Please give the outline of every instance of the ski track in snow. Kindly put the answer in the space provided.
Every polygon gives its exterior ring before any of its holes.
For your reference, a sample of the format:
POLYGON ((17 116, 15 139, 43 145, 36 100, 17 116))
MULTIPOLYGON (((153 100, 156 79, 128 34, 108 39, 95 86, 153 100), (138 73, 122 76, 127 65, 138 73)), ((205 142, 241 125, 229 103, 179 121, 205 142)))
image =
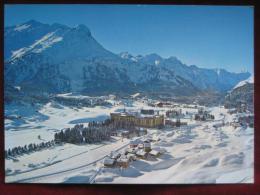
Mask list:
MULTIPOLYGON (((106 157, 106 155, 92 162, 85 164, 81 166, 66 170, 61 171, 48 174, 42 175, 35 177, 24 179, 16 181, 17 182, 21 183, 36 182, 40 182, 42 180, 46 180, 51 178, 49 177, 56 177, 58 175, 62 175, 66 173, 70 173, 76 171, 81 171, 85 169, 85 168, 94 164, 101 161, 102 160, 106 157)), ((124 148, 126 148, 129 143, 128 143, 115 150, 116 151, 118 151, 124 148)), ((70 157, 66 159, 60 160, 63 161, 73 158, 73 157, 81 155, 83 153, 76 155, 70 157)), ((96 174, 98 174, 99 171, 98 170, 96 174)), ((84 152, 85 153, 89 151, 84 152)), ((91 179, 94 180, 94 178, 91 179)))

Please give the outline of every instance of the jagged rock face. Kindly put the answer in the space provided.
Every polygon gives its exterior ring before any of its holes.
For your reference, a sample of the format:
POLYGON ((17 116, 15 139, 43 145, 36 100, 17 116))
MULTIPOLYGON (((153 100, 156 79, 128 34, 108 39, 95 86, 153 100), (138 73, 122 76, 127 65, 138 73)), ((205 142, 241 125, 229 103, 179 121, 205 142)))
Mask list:
POLYGON ((222 91, 229 90, 240 81, 249 77, 250 73, 230 73, 224 70, 203 69, 195 66, 187 66, 175 57, 165 59, 156 54, 152 54, 145 56, 134 56, 128 53, 123 53, 117 55, 103 48, 93 37, 90 31, 86 26, 82 25, 73 28, 58 24, 47 25, 34 21, 29 22, 16 26, 5 28, 4 38, 5 48, 5 83, 6 89, 17 86, 21 87, 21 90, 25 92, 59 93, 66 92, 77 92, 91 95, 113 93, 131 93, 137 91, 141 91, 149 93, 184 95, 193 95, 203 90, 211 90, 222 91))

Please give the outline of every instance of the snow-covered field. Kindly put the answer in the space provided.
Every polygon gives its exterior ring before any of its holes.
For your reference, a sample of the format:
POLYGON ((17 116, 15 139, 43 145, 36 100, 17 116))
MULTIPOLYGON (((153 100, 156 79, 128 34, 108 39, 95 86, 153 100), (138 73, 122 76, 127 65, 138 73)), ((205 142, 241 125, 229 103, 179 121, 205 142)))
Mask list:
MULTIPOLYGON (((25 154, 14 159, 6 159, 5 163, 6 177, 6 182, 45 183, 152 183, 252 183, 254 180, 254 129, 241 127, 237 128, 228 125, 214 129, 213 125, 222 122, 232 122, 235 116, 228 114, 226 109, 219 107, 210 108, 211 113, 215 115, 215 120, 206 122, 196 122, 187 118, 188 126, 179 128, 168 128, 162 130, 154 129, 148 129, 148 136, 155 136, 160 138, 160 140, 152 143, 152 148, 159 147, 166 149, 166 153, 155 159, 143 160, 138 159, 137 161, 131 162, 129 167, 125 169, 115 168, 104 168, 102 165, 102 159, 112 151, 122 151, 128 147, 130 139, 122 139, 118 137, 114 137, 110 142, 105 142, 98 144, 75 145, 71 144, 65 144, 29 154, 25 154)), ((121 111, 125 108, 129 110, 145 108, 150 108, 144 103, 135 101, 132 105, 126 107, 118 102, 114 102, 114 106, 110 107, 80 108, 67 107, 56 103, 49 103, 43 106, 38 107, 30 105, 6 105, 5 110, 5 116, 14 116, 10 119, 5 119, 5 147, 6 149, 31 143, 38 143, 52 140, 55 132, 67 127, 71 127, 78 123, 87 123, 90 121, 102 121, 107 118, 111 112, 121 111)), ((183 112, 195 112, 197 109, 186 108, 182 108, 183 112)), ((168 108, 155 108, 164 112, 168 108)))

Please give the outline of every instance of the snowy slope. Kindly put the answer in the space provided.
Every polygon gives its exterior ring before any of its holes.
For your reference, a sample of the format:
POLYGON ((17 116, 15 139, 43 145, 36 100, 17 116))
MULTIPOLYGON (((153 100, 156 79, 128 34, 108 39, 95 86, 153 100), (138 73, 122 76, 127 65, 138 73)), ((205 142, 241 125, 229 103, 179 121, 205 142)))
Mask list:
MULTIPOLYGON (((189 127, 175 128, 171 128, 162 130, 154 129, 149 129, 147 137, 159 137, 159 141, 152 143, 152 148, 160 147, 166 150, 165 154, 155 159, 147 160, 138 159, 137 161, 131 163, 129 167, 125 169, 113 168, 102 168, 102 159, 112 151, 118 150, 122 152, 127 146, 130 140, 126 139, 121 140, 117 137, 111 142, 88 145, 77 145, 67 144, 29 154, 27 154, 17 157, 18 161, 11 159, 6 159, 6 182, 45 183, 88 183, 92 182, 101 183, 194 183, 252 183, 254 180, 253 156, 254 152, 254 132, 252 128, 245 128, 241 127, 236 129, 229 125, 215 129, 213 125, 222 121, 226 123, 235 120, 237 115, 229 115, 226 109, 218 107, 208 109, 216 116, 216 121, 210 122, 196 122, 187 120, 189 127)), ((100 116, 107 115, 111 112, 118 110, 123 109, 124 105, 118 105, 112 108, 104 107, 74 109, 49 103, 40 109, 39 113, 46 116, 43 120, 33 120, 20 111, 20 114, 24 116, 27 124, 10 124, 10 121, 5 121, 5 125, 9 125, 10 129, 5 133, 6 139, 6 148, 17 145, 23 145, 29 142, 38 143, 51 140, 56 129, 68 127, 72 125, 70 121, 80 120, 84 123, 91 119, 99 120, 100 116), (37 135, 41 135, 43 140, 38 140, 37 135), (19 130, 19 127, 25 128, 28 130, 19 130)), ((134 102, 132 107, 126 107, 126 109, 138 109, 143 108, 147 109, 152 108, 141 102, 134 102)), ((196 112, 196 109, 188 108, 183 108, 183 111, 196 112)), ((162 112, 168 108, 156 108, 162 112)))
POLYGON ((6 27, 4 30, 4 42, 5 46, 4 55, 4 59, 7 60, 12 56, 12 53, 18 50, 29 46, 33 44, 35 41, 40 39, 47 34, 54 31, 58 29, 62 29, 64 30, 68 28, 66 26, 58 24, 46 25, 48 24, 43 24, 39 22, 32 20, 28 21, 28 22, 14 26, 6 27))
POLYGON ((254 83, 254 77, 252 76, 251 75, 248 79, 241 81, 233 88, 233 90, 240 87, 245 85, 246 84, 250 83, 254 83))
POLYGON ((242 103, 240 102, 243 102, 247 104, 247 109, 251 110, 252 112, 254 109, 254 81, 253 76, 252 76, 247 79, 240 82, 231 90, 229 91, 225 97, 225 105, 229 107, 233 107, 236 108, 237 106, 238 105, 242 103))

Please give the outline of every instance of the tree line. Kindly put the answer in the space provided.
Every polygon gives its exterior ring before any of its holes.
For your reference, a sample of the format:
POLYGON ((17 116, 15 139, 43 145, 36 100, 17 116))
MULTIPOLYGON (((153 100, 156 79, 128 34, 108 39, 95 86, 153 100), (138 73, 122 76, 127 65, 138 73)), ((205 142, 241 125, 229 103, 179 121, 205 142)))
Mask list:
POLYGON ((49 148, 55 145, 55 141, 53 139, 52 141, 44 142, 38 143, 40 144, 30 143, 29 145, 19 146, 12 148, 7 149, 9 150, 5 150, 5 158, 14 157, 21 155, 26 154, 37 151, 41 151, 40 150, 49 148))
POLYGON ((54 138, 55 142, 62 142, 76 144, 90 143, 94 143, 104 141, 106 141, 110 139, 112 134, 118 130, 121 129, 126 129, 130 131, 135 131, 137 130, 134 124, 135 123, 124 121, 114 121, 110 119, 100 122, 96 122, 94 121, 89 123, 87 127, 84 127, 83 124, 78 124, 71 128, 67 128, 63 130, 62 129, 59 133, 55 133, 54 138))
POLYGON ((80 144, 87 143, 94 143, 109 140, 114 132, 120 129, 128 129, 129 133, 138 131, 133 122, 127 121, 114 121, 108 118, 107 120, 100 122, 93 121, 88 124, 88 127, 84 127, 83 124, 78 124, 71 128, 67 128, 59 132, 54 134, 54 140, 46 142, 42 142, 38 144, 30 143, 29 145, 19 146, 5 150, 5 158, 14 157, 49 148, 57 144, 64 143, 80 144))

